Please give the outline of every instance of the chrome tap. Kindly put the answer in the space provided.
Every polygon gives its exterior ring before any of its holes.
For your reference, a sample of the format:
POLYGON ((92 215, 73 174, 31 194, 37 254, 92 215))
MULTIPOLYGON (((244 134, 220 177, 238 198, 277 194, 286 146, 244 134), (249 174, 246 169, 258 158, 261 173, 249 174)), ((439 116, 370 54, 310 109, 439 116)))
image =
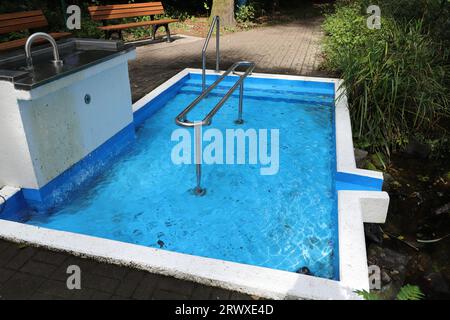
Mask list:
POLYGON ((32 62, 31 47, 32 44, 36 39, 41 38, 45 39, 49 41, 53 49, 53 54, 54 60, 52 60, 52 63, 56 66, 62 66, 63 62, 60 58, 57 45, 55 40, 53 37, 46 33, 42 32, 36 32, 38 33, 34 33, 30 36, 28 38, 25 45, 25 50, 27 62, 28 67, 32 68, 33 66, 32 62))

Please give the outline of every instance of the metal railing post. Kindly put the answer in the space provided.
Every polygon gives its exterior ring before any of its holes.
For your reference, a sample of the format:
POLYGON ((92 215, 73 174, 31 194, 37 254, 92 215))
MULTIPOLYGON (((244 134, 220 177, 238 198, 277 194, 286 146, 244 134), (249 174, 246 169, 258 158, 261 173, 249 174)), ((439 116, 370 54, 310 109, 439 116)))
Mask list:
POLYGON ((202 91, 203 93, 206 89, 206 55, 202 55, 202 91))
POLYGON ((244 86, 244 82, 241 82, 240 87, 239 98, 239 102, 238 117, 235 121, 236 124, 243 124, 244 120, 242 119, 243 109, 243 102, 244 86))
POLYGON ((219 72, 220 70, 220 31, 220 20, 218 16, 217 15, 216 28, 216 72, 219 72))
POLYGON ((219 16, 215 16, 212 21, 207 37, 206 37, 204 45, 202 49, 202 91, 205 91, 206 87, 206 51, 211 37, 215 26, 216 28, 216 72, 219 72, 220 56, 220 20, 219 16))
POLYGON ((193 193, 198 196, 202 196, 206 193, 206 189, 202 188, 201 185, 201 173, 202 167, 201 169, 202 161, 202 123, 200 122, 195 122, 194 127, 195 154, 196 174, 196 186, 193 190, 193 193))

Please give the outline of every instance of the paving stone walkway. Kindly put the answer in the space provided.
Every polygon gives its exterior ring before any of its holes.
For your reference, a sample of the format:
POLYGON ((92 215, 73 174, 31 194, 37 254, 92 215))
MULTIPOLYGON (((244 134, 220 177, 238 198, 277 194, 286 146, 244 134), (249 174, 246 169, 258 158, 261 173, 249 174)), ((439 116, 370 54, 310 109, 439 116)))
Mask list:
MULTIPOLYGON (((32 247, 24 247, 14 243, 0 240, 0 299, 251 299, 251 297, 238 293, 132 269, 79 258, 71 255, 32 247), (68 274, 66 273, 68 265, 78 265, 81 269, 81 290, 68 290, 66 284, 68 274)), ((263 72, 302 75, 322 75, 317 69, 320 59, 321 19, 317 18, 226 35, 221 38, 221 69, 225 69, 238 60, 250 60, 257 63, 256 72, 263 72)), ((179 37, 172 43, 157 43, 137 47, 137 59, 130 63, 130 77, 133 101, 137 100, 186 67, 201 68, 201 49, 204 39, 188 37, 179 37)), ((208 68, 214 68, 214 40, 208 52, 208 68)))
POLYGON ((202 285, 195 283, 124 267, 98 262, 88 259, 84 259, 66 254, 33 247, 24 246, 0 240, 0 300, 7 299, 85 299, 94 300, 117 299, 123 300, 136 299, 152 299, 156 300, 163 299, 193 299, 198 300, 202 299, 225 300, 231 299, 246 300, 252 297, 239 293, 202 285), (78 265, 81 270, 81 290, 68 290, 66 283, 68 277, 67 268, 72 265, 78 265))
MULTIPOLYGON (((287 24, 253 29, 248 31, 229 34, 221 37, 221 69, 225 70, 235 62, 242 60, 248 60, 256 63, 255 72, 262 72, 282 74, 321 76, 323 72, 317 70, 320 63, 320 44, 322 36, 321 26, 322 18, 317 18, 292 22, 287 24)), ((137 48, 137 59, 130 62, 130 77, 133 103, 171 77, 185 68, 201 68, 201 50, 205 39, 197 38, 183 38, 169 43, 159 43, 143 46, 137 48)), ((215 69, 215 42, 212 38, 207 53, 207 68, 215 69)))

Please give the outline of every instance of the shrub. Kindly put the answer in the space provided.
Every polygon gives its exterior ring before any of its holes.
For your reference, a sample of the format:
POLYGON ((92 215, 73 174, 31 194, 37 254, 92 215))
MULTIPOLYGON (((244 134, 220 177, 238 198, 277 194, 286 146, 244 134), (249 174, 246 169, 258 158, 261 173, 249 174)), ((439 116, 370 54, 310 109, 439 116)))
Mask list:
POLYGON ((422 19, 398 22, 389 17, 382 18, 382 30, 369 30, 366 25, 366 16, 362 14, 360 4, 354 3, 346 6, 338 5, 335 13, 327 17, 323 27, 326 33, 324 48, 326 58, 325 67, 342 75, 347 92, 354 133, 358 146, 381 151, 389 156, 391 150, 403 147, 411 136, 419 133, 425 137, 430 136, 439 130, 445 134, 449 134, 440 126, 450 115, 449 67, 441 47, 433 41, 428 31, 424 30, 422 19))
POLYGON ((360 6, 355 3, 345 6, 343 5, 338 7, 335 13, 326 16, 326 18, 323 24, 323 28, 327 36, 325 39, 324 48, 327 56, 326 63, 328 68, 334 71, 338 71, 342 68, 341 57, 343 55, 343 51, 347 51, 364 46, 371 34, 376 34, 367 28, 364 16, 360 14, 360 6))
MULTIPOLYGON (((130 40, 138 40, 148 38, 151 36, 151 30, 152 26, 145 26, 141 27, 138 27, 134 28, 126 29, 126 33, 130 35, 131 35, 132 39, 130 40)), ((130 22, 134 22, 149 21, 150 20, 149 16, 144 16, 142 17, 136 17, 124 19, 126 23, 130 22)))
POLYGON ((429 33, 434 40, 440 42, 450 42, 450 1, 446 0, 398 0, 394 1, 390 0, 360 0, 363 8, 367 8, 368 4, 376 4, 380 6, 383 15, 392 18, 401 23, 407 23, 416 20, 421 20, 425 32, 429 33))
POLYGON ((79 30, 73 30, 71 31, 75 37, 86 38, 101 38, 104 36, 104 32, 96 27, 101 26, 101 23, 94 21, 87 16, 83 16, 81 20, 81 29, 79 30))
POLYGON ((255 10, 254 6, 250 3, 251 4, 238 6, 235 15, 236 17, 236 21, 240 23, 246 23, 254 21, 255 17, 255 10))

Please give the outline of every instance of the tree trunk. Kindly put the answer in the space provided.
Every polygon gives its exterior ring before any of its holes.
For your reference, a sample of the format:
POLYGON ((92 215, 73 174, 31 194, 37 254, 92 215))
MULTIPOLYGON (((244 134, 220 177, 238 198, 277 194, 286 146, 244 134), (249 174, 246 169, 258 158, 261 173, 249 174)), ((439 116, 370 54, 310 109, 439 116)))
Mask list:
POLYGON ((211 13, 211 17, 213 17, 217 15, 220 17, 220 21, 222 26, 234 26, 236 23, 234 16, 234 0, 213 0, 212 8, 211 13))

